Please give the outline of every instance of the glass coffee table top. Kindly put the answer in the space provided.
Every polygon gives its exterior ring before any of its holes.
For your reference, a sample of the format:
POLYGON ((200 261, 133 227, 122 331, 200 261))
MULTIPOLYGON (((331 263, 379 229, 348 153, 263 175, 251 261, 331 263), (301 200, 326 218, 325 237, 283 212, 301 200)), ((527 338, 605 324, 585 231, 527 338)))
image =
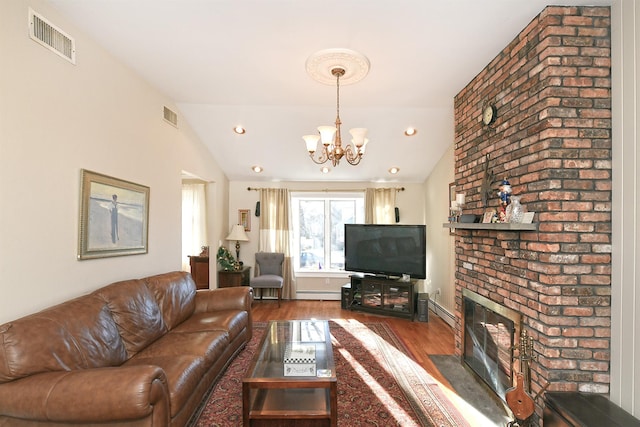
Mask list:
POLYGON ((289 320, 285 321, 273 321, 269 323, 265 337, 258 351, 255 363, 246 375, 252 379, 267 378, 274 379, 300 376, 310 380, 312 377, 327 378, 335 377, 335 369, 328 322, 324 320, 289 320), (299 366, 299 369, 293 369, 299 366))

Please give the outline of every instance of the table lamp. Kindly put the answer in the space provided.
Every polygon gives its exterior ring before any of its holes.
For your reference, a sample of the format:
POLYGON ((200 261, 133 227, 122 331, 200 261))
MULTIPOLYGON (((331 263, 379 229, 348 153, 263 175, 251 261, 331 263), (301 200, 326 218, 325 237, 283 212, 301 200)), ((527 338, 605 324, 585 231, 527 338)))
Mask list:
POLYGON ((240 250, 240 241, 250 241, 246 233, 242 224, 237 224, 232 227, 230 234, 226 238, 226 240, 234 241, 235 239, 236 243, 235 245, 236 251, 236 258, 237 262, 241 265, 239 256, 240 250))

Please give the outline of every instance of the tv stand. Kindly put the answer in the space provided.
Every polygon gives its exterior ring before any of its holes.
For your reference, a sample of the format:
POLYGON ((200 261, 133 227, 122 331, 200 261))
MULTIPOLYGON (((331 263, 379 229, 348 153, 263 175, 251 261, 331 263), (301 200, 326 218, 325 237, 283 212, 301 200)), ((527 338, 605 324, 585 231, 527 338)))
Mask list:
POLYGON ((342 308, 346 309, 362 311, 378 314, 400 317, 412 320, 414 319, 416 307, 416 294, 415 287, 413 282, 404 282, 397 280, 372 276, 351 276, 351 282, 343 286, 342 293, 342 308))

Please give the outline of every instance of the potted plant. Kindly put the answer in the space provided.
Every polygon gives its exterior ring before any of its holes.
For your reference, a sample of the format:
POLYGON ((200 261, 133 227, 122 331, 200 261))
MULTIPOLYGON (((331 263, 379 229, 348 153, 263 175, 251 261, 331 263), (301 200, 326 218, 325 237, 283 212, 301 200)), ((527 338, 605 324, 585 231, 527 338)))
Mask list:
POLYGON ((235 270, 236 262, 235 258, 227 248, 223 246, 220 246, 217 252, 217 261, 218 265, 222 268, 222 270, 228 271, 235 270))

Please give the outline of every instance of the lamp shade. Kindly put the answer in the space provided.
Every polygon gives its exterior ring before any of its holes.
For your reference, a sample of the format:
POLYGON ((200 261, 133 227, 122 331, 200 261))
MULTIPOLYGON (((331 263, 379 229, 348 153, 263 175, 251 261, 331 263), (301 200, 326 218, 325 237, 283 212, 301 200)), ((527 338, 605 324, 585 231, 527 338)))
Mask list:
POLYGON ((226 236, 226 240, 237 241, 249 241, 249 239, 244 229, 244 226, 240 224, 235 224, 237 225, 234 225, 231 231, 227 237, 226 236))
POLYGON ((349 131, 352 136, 352 141, 354 145, 358 148, 362 147, 365 143, 367 133, 367 129, 365 128, 354 128, 349 130, 349 131))
MULTIPOLYGON (((364 155, 366 148, 367 145, 369 141, 368 138, 365 138, 363 145, 360 147, 358 147, 358 149, 360 154, 364 155)), ((352 141, 353 143, 353 140, 352 141)), ((355 143, 354 144, 355 146, 355 143)))
POLYGON ((310 153, 314 153, 316 151, 320 137, 320 136, 316 134, 317 135, 307 135, 303 136, 303 138, 306 144, 307 149, 310 153))
POLYGON ((333 143, 334 137, 336 133, 337 129, 336 127, 332 126, 320 126, 317 128, 320 133, 321 140, 323 145, 327 146, 333 143))

